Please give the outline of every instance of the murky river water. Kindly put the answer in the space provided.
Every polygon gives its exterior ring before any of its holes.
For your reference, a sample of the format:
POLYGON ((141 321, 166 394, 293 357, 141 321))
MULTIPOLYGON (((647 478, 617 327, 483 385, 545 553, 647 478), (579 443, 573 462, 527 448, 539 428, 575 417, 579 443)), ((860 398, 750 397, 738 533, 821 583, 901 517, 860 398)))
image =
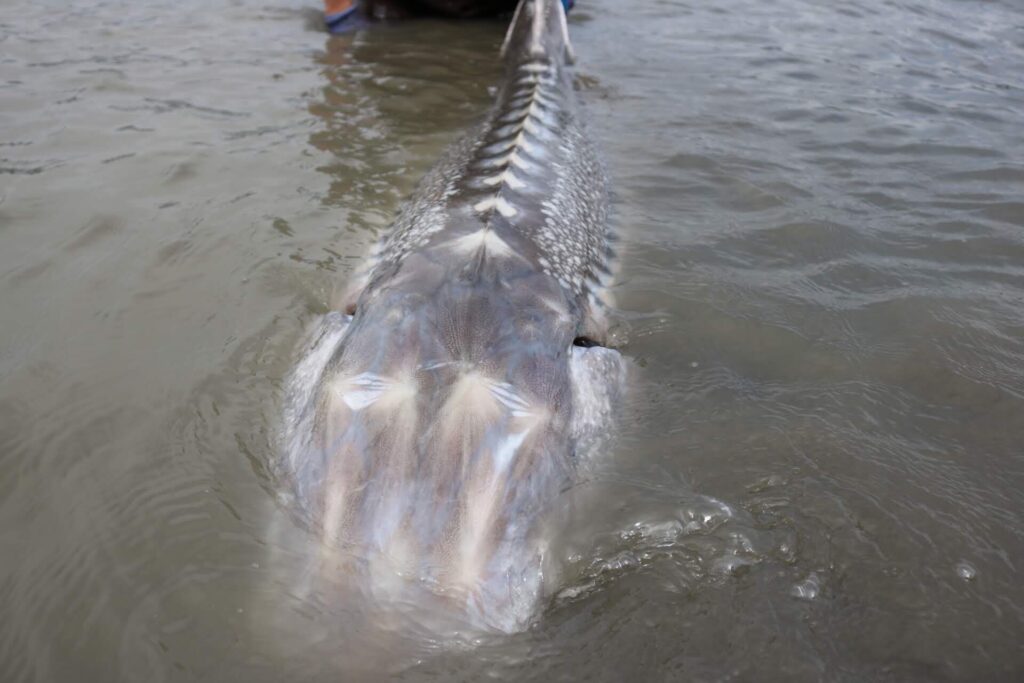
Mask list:
POLYGON ((440 150, 483 112, 497 77, 502 24, 425 22, 333 39, 318 30, 315 3, 296 0, 158 3, 7 1, 0 13, 0 681, 328 681, 394 676, 404 680, 1020 680, 1024 666, 1024 9, 1015 0, 623 2, 583 0, 571 20, 581 97, 612 176, 623 269, 618 293, 634 382, 616 451, 582 488, 589 505, 560 545, 564 586, 532 630, 455 649, 413 634, 365 649, 346 627, 352 607, 305 588, 297 568, 316 543, 280 504, 271 471, 280 423, 282 381, 296 360, 296 342, 440 150))

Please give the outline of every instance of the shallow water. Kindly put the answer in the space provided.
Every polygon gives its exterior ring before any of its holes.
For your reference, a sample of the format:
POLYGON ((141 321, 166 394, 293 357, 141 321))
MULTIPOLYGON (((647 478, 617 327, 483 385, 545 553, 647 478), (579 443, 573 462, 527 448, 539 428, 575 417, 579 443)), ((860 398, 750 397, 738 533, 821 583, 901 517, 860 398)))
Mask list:
POLYGON ((312 2, 55 3, 12 0, 0 12, 0 609, 0 680, 313 681, 393 676, 405 680, 1016 680, 1024 669, 1024 166, 1024 10, 1012 0, 635 2, 583 1, 571 20, 581 100, 612 177, 623 273, 617 290, 634 382, 618 444, 575 495, 580 517, 559 539, 561 588, 530 632, 454 646, 398 626, 390 641, 359 637, 357 607, 304 584, 301 567, 316 543, 281 503, 270 471, 280 427, 281 391, 301 336, 431 162, 490 102, 502 24, 423 22, 333 39, 320 31, 312 2))

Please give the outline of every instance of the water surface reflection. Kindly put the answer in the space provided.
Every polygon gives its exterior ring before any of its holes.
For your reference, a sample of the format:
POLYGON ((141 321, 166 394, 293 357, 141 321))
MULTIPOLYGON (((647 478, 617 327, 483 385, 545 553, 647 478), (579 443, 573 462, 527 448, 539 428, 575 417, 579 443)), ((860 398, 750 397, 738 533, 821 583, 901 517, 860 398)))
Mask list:
POLYGON ((247 1, 232 3, 88 3, 79 7, 15 1, 2 23, 0 144, 0 601, 0 678, 7 680, 331 680, 354 677, 531 679, 1009 680, 1023 667, 1021 566, 1024 327, 1024 168, 1013 151, 1024 148, 1024 16, 1013 2, 852 2, 581 2, 572 20, 582 99, 614 180, 623 254, 622 302, 637 383, 619 445, 579 491, 579 523, 564 533, 561 588, 536 628, 518 636, 451 648, 396 627, 393 641, 357 633, 358 607, 303 583, 304 560, 317 548, 282 503, 272 475, 283 379, 296 360, 295 344, 423 171, 489 100, 501 27, 430 22, 338 39, 310 30, 303 11, 247 1))

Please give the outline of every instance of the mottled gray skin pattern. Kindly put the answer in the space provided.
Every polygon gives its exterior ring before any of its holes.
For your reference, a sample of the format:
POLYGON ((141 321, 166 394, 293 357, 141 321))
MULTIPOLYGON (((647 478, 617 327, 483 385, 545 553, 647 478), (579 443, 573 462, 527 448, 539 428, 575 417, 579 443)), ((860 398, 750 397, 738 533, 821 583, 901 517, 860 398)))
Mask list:
POLYGON ((432 595, 467 623, 478 628, 513 631, 529 622, 544 591, 542 522, 575 479, 579 459, 609 419, 623 371, 619 354, 606 348, 573 346, 576 338, 601 341, 605 333, 603 285, 609 275, 606 178, 577 116, 567 56, 570 50, 559 0, 523 0, 505 44, 506 73, 495 107, 476 131, 452 147, 428 175, 357 276, 342 307, 353 316, 328 315, 292 382, 289 399, 285 471, 293 482, 298 505, 314 520, 326 544, 348 549, 360 560, 339 563, 334 569, 354 575, 376 599, 409 603, 416 590, 432 595))

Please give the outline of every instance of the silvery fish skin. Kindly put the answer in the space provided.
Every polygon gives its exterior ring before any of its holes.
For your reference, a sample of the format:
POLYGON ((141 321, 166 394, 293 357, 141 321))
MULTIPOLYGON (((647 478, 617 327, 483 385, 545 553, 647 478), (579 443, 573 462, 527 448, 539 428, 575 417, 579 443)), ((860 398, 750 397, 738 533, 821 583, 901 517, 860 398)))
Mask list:
POLYGON ((545 520, 577 478, 580 463, 610 422, 626 371, 619 353, 605 347, 610 260, 606 177, 577 115, 569 65, 573 59, 560 0, 521 0, 502 48, 507 70, 494 107, 480 127, 452 146, 428 175, 354 278, 338 312, 326 316, 290 380, 286 410, 283 473, 292 483, 296 505, 313 521, 325 547, 346 547, 350 561, 333 565, 380 602, 411 603, 424 594, 474 628, 510 632, 526 626, 544 595, 545 520))

